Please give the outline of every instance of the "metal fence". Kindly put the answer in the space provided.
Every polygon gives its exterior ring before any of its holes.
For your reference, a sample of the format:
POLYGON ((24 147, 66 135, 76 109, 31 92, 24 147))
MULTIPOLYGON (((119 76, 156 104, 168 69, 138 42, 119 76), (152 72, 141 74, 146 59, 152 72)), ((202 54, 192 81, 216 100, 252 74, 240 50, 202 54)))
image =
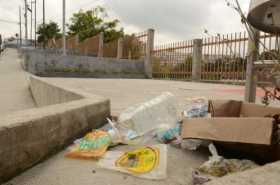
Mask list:
POLYGON ((207 81, 220 81, 245 80, 246 76, 246 64, 248 41, 248 37, 246 32, 241 33, 235 33, 223 35, 219 35, 215 37, 203 38, 203 44, 202 55, 203 53, 202 67, 201 71, 202 71, 201 79, 207 81))
MULTIPOLYGON (((201 79, 204 81, 220 81, 224 82, 231 81, 244 81, 246 77, 247 55, 249 35, 245 32, 241 32, 239 33, 234 33, 209 37, 203 39, 202 50, 201 79)), ((163 78, 183 80, 189 80, 192 78, 193 46, 193 41, 185 41, 156 46, 153 52, 153 78, 163 78)), ((279 47, 278 36, 262 33, 260 39, 261 42, 259 51, 261 60, 270 60, 275 59, 276 54, 280 60, 279 51, 279 47)))
POLYGON ((193 42, 191 41, 185 41, 181 42, 176 42, 168 44, 157 46, 155 48, 153 52, 153 77, 156 78, 180 79, 187 79, 191 78, 192 72, 192 60, 193 46, 193 42))

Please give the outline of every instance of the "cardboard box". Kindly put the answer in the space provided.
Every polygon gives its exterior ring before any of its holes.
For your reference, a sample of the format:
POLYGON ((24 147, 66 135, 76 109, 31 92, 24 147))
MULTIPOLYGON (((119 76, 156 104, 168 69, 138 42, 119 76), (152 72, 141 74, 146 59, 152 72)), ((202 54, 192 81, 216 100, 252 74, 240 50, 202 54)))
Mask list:
POLYGON ((259 161, 268 162, 278 160, 280 159, 278 143, 276 145, 276 136, 278 125, 276 118, 280 116, 280 108, 271 107, 231 100, 225 101, 214 100, 216 101, 209 101, 209 111, 211 114, 212 118, 185 119, 183 124, 182 135, 183 139, 196 139, 209 140, 215 142, 215 144, 225 151, 233 153, 237 153, 239 152, 249 158, 253 158, 259 161))

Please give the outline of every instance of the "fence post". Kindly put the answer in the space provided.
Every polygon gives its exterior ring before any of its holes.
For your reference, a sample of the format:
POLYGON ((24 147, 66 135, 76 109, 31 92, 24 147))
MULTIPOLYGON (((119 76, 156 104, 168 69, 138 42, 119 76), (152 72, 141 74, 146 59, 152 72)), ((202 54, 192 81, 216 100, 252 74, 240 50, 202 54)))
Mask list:
POLYGON ((102 31, 99 35, 99 46, 98 53, 98 57, 103 57, 104 43, 104 34, 102 31))
POLYGON ((153 29, 149 29, 147 33, 147 44, 146 49, 145 66, 145 72, 148 78, 152 78, 152 54, 154 47, 154 35, 155 31, 153 29))
POLYGON ((257 77, 255 71, 254 62, 258 60, 259 46, 260 32, 257 30, 253 28, 252 33, 247 33, 249 34, 248 49, 248 56, 247 61, 246 76, 245 95, 245 100, 246 102, 250 102, 252 103, 256 101, 257 80, 257 77), (254 38, 251 38, 250 35, 254 35, 254 38))
POLYGON ((123 38, 119 38, 118 41, 117 55, 117 59, 122 59, 123 57, 123 38))
POLYGON ((203 40, 201 39, 196 39, 194 40, 193 41, 193 52, 192 69, 192 80, 195 81, 199 81, 201 80, 201 76, 202 60, 202 54, 203 40))

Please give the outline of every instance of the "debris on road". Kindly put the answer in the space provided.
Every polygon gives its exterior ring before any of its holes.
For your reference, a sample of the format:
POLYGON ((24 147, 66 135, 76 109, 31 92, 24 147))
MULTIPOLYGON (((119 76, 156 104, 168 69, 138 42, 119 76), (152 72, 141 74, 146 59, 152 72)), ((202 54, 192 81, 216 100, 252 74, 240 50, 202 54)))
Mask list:
POLYGON ((188 99, 187 102, 186 108, 183 112, 183 116, 186 118, 192 118, 207 117, 208 115, 208 101, 203 97, 199 97, 201 98, 196 98, 188 99))
POLYGON ((167 145, 158 145, 147 147, 141 147, 127 152, 121 151, 109 151, 98 161, 98 165, 103 168, 117 171, 125 173, 142 178, 156 180, 166 179, 167 175, 167 145))
POLYGON ((259 167, 259 165, 258 165, 252 161, 248 160, 228 159, 226 159, 221 156, 219 156, 215 147, 213 144, 209 144, 209 150, 212 156, 208 158, 210 160, 201 165, 198 169, 198 171, 194 171, 195 175, 193 179, 194 183, 201 184, 206 183, 202 181, 204 180, 212 180, 216 178, 225 176, 232 173, 241 172, 259 167), (198 179, 201 179, 200 183, 198 183, 198 179))
POLYGON ((207 182, 211 181, 212 180, 208 177, 201 175, 201 173, 197 170, 196 170, 192 172, 192 177, 193 185, 202 185, 206 183, 207 182))
POLYGON ((99 130, 89 133, 83 138, 75 142, 75 143, 71 148, 70 146, 70 150, 65 156, 69 158, 89 159, 97 159, 103 156, 106 152, 111 143, 111 138, 108 133, 100 130, 99 130))
POLYGON ((163 93, 163 94, 147 102, 129 108, 122 113, 121 114, 118 121, 121 127, 133 130, 137 133, 139 137, 143 136, 147 133, 160 128, 167 129, 175 127, 178 120, 178 116, 176 103, 175 96, 170 93, 163 93))
POLYGON ((204 98, 199 98, 189 99, 181 117, 177 112, 175 97, 170 93, 163 93, 163 94, 147 102, 129 108, 121 114, 119 118, 115 118, 114 121, 107 119, 108 123, 103 129, 97 130, 87 134, 84 138, 77 140, 66 157, 88 159, 98 159, 97 164, 103 168, 121 172, 142 178, 157 180, 165 179, 167 175, 167 144, 180 147, 183 149, 196 150, 201 146, 208 146, 211 154, 208 161, 199 166, 192 172, 193 184, 200 185, 216 178, 222 177, 231 173, 240 172, 258 167, 255 162, 248 160, 228 159, 219 155, 214 145, 228 148, 232 151, 238 150, 256 154, 264 158, 268 156, 263 153, 268 152, 280 158, 280 147, 273 148, 276 142, 275 137, 276 133, 275 128, 279 133, 279 116, 275 120, 275 116, 280 110, 280 109, 264 107, 260 105, 244 103, 240 101, 208 101, 204 98), (108 150, 108 146, 117 146, 121 144, 127 145, 129 151, 116 151, 108 150), (154 143, 164 143, 162 144, 154 145, 154 143))
POLYGON ((178 145, 182 142, 181 139, 180 132, 181 134, 181 127, 182 123, 180 122, 178 122, 176 126, 176 127, 168 129, 169 130, 158 130, 156 134, 157 138, 158 141, 165 144, 173 144, 178 145))
MULTIPOLYGON (((201 97, 197 98, 192 98, 187 100, 188 103, 187 104, 186 108, 183 112, 183 117, 184 119, 188 119, 201 118, 208 117, 208 102, 205 97, 201 97)), ((181 148, 183 149, 187 149, 193 151, 198 149, 201 145, 205 145, 205 143, 207 147, 209 144, 209 142, 198 139, 188 139, 184 138, 186 139, 181 139, 181 148)))
POLYGON ((183 125, 181 135, 183 139, 197 139, 215 142, 219 147, 221 146, 225 149, 236 152, 236 151, 242 153, 248 157, 256 159, 259 161, 264 161, 271 162, 279 159, 280 157, 275 155, 280 148, 275 145, 276 137, 275 139, 277 124, 273 116, 280 112, 280 108, 273 108, 255 104, 245 103, 240 101, 228 100, 224 100, 222 101, 209 101, 209 110, 212 116, 212 118, 185 119, 183 125))
POLYGON ((203 119, 197 118, 199 119, 192 119, 184 120, 182 132, 182 139, 197 139, 215 141, 234 143, 261 144, 259 145, 271 145, 272 141, 274 125, 272 119, 268 118, 207 118, 203 119), (251 129, 252 134, 248 133, 251 129))

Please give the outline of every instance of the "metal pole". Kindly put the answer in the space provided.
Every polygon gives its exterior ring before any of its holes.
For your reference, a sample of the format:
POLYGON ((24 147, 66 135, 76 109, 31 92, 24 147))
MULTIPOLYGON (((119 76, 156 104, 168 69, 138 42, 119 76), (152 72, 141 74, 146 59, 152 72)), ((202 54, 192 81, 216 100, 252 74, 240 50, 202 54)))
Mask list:
POLYGON ((254 103, 256 100, 257 80, 254 64, 257 60, 258 59, 259 47, 260 32, 258 30, 254 29, 252 29, 252 32, 254 33, 247 33, 254 35, 254 38, 249 37, 248 46, 248 57, 247 62, 246 77, 245 96, 245 101, 248 102, 254 103))
POLYGON ((19 34, 20 42, 20 46, 22 46, 22 26, 21 13, 21 6, 19 6, 19 30, 20 28, 19 34))
POLYGON ((65 34, 66 30, 66 25, 64 24, 66 24, 65 20, 66 12, 65 8, 66 8, 65 0, 63 0, 63 55, 66 55, 66 32, 65 34))
POLYGON ((37 0, 35 0, 35 19, 34 32, 35 32, 34 34, 35 40, 34 38, 35 44, 35 49, 37 45, 37 0))
POLYGON ((33 21, 32 18, 33 20, 33 5, 32 7, 33 2, 31 0, 30 4, 31 8, 31 14, 30 27, 30 35, 31 42, 32 44, 32 39, 33 29, 32 31, 33 25, 32 26, 33 21))
MULTIPOLYGON (((45 30, 45 0, 43 0, 43 27, 45 30)), ((43 47, 45 50, 46 46, 45 39, 47 38, 44 38, 43 47)))
POLYGON ((27 0, 25 0, 25 16, 24 14, 25 18, 25 42, 27 42, 28 36, 28 26, 27 13, 27 0))

